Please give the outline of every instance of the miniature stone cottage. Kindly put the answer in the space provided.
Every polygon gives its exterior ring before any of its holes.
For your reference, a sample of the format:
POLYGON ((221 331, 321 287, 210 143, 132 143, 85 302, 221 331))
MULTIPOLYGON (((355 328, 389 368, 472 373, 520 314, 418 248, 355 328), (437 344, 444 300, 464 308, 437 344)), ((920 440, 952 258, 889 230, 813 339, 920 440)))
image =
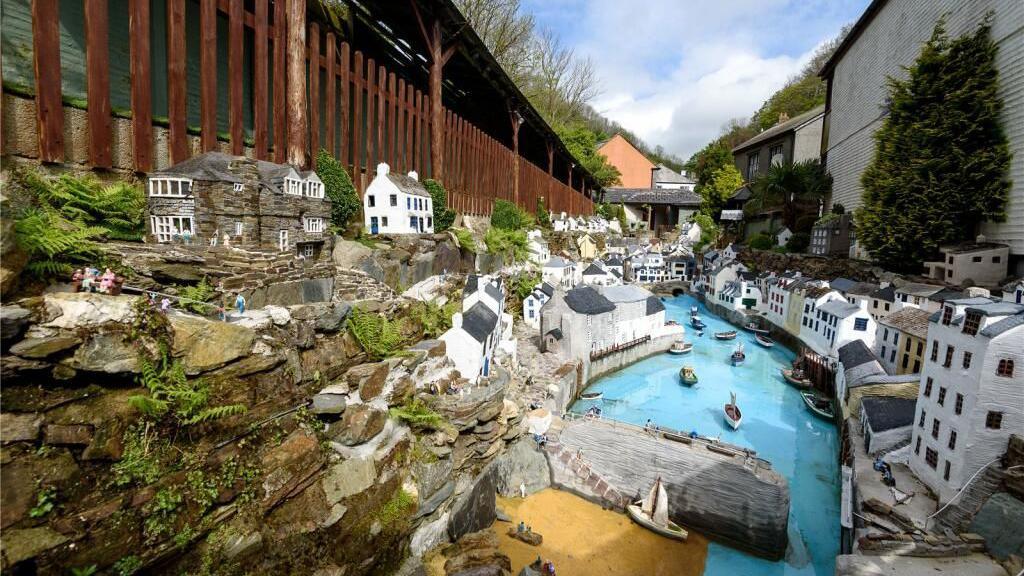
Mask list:
POLYGON ((417 172, 410 172, 406 175, 391 173, 388 164, 380 163, 377 167, 377 174, 367 189, 364 198, 364 228, 372 234, 397 234, 434 233, 432 201, 430 194, 418 180, 417 172))
POLYGON ((290 165, 277 164, 218 152, 208 152, 149 175, 147 201, 149 213, 149 240, 162 243, 175 242, 210 245, 225 244, 250 249, 275 249, 309 258, 318 258, 325 242, 331 211, 331 203, 324 193, 324 185, 313 171, 300 172, 290 165))

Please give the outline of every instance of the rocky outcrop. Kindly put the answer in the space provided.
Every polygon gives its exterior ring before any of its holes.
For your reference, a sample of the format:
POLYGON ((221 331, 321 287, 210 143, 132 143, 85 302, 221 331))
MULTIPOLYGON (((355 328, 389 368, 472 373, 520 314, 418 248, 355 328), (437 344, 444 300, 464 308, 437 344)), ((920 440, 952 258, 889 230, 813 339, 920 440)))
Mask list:
POLYGON ((813 278, 831 279, 841 277, 867 282, 877 282, 884 273, 883 270, 867 262, 842 258, 835 258, 802 254, 781 254, 773 251, 757 250, 745 247, 739 255, 739 260, 755 271, 773 271, 779 274, 788 271, 799 271, 805 276, 813 278))
POLYGON ((519 497, 521 493, 521 486, 527 496, 551 486, 550 471, 546 457, 534 441, 530 438, 523 437, 511 444, 495 463, 497 476, 496 485, 498 493, 505 497, 519 497))
POLYGON ((377 247, 372 249, 358 242, 336 238, 333 259, 339 268, 356 270, 394 289, 410 287, 431 276, 446 273, 468 273, 476 271, 477 260, 472 253, 459 248, 455 239, 449 232, 430 235, 381 235, 372 237, 377 247))
POLYGON ((444 555, 447 559, 444 566, 446 576, 508 576, 511 572, 511 559, 499 550, 499 543, 497 535, 491 530, 483 530, 464 536, 451 546, 444 550, 444 555))
POLYGON ((471 487, 458 497, 453 507, 451 522, 449 526, 449 534, 454 541, 467 534, 485 529, 493 524, 496 518, 495 509, 495 498, 497 474, 495 466, 491 465, 486 468, 472 482, 471 487))

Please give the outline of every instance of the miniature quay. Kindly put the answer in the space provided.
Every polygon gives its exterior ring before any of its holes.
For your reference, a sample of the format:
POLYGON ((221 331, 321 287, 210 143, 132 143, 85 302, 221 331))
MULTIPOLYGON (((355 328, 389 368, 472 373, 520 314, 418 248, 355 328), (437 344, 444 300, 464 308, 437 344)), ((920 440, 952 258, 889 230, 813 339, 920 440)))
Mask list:
POLYGON ((749 8, 728 1, 712 10, 688 2, 538 2, 531 0, 180 0, 11 0, 3 4, 0 150, 0 572, 13 575, 614 576, 1021 576, 1024 572, 1024 6, 1019 0, 854 0, 827 6, 784 0, 751 18, 749 8))

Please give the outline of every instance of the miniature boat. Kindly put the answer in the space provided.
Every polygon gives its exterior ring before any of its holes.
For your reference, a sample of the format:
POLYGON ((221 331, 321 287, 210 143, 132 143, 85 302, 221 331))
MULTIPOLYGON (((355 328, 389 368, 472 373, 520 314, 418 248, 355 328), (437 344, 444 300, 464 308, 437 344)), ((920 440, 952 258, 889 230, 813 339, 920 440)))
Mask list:
POLYGON ((806 389, 811 387, 812 383, 800 369, 782 369, 781 371, 782 375, 786 381, 799 389, 806 389))
POLYGON ((737 430, 741 424, 742 418, 742 414, 736 402, 736 393, 730 392, 731 401, 724 406, 724 416, 726 421, 733 430, 737 430))
POLYGON ((706 327, 706 326, 700 318, 699 316, 695 316, 691 318, 691 323, 694 328, 700 330, 706 327))
POLYGON ((679 373, 680 378, 683 383, 689 386, 698 383, 698 378, 692 366, 687 365, 682 367, 679 373))
POLYGON ((719 340, 731 340, 735 339, 737 335, 737 331, 726 331, 724 332, 718 332, 714 333, 714 337, 719 340))
POLYGON ((834 411, 831 400, 818 395, 814 392, 808 391, 800 393, 809 410, 820 417, 832 421, 834 420, 834 411))
POLYGON ((682 340, 675 340, 668 351, 669 353, 674 354, 685 354, 691 351, 694 344, 686 342, 682 340))
POLYGON ((745 360, 745 355, 742 343, 739 343, 736 349, 732 354, 730 358, 731 363, 735 366, 741 366, 745 360))
POLYGON ((691 316, 696 316, 698 312, 698 307, 696 306, 692 306, 690 310, 691 316))
POLYGON ((768 336, 764 334, 760 333, 755 333, 754 336, 757 343, 765 347, 769 348, 774 346, 774 341, 768 336))
POLYGON ((647 498, 627 505, 627 513, 638 524, 660 535, 677 540, 686 540, 688 535, 687 531, 668 519, 668 499, 667 494, 659 476, 653 485, 647 498))
POLYGON ((581 394, 580 398, 586 400, 600 400, 603 396, 603 392, 585 392, 581 394))
POLYGON ((751 322, 743 326, 745 329, 756 334, 758 333, 763 334, 768 334, 769 330, 759 328, 757 324, 753 322, 751 322))
POLYGON ((702 337, 704 333, 702 329, 701 330, 697 330, 696 335, 698 337, 702 337))

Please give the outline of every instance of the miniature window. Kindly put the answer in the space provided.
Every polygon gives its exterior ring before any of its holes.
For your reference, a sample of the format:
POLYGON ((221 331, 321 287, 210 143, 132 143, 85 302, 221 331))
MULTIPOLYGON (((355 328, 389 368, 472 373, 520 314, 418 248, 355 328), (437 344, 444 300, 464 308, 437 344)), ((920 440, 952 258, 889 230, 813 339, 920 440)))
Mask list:
POLYGON ((915 454, 920 454, 921 440, 920 436, 918 436, 915 445, 915 454))
POLYGON ((180 178, 154 178, 149 181, 149 193, 150 197, 185 197, 191 195, 192 180, 180 178))
POLYGON ((324 222, 323 218, 315 218, 304 218, 304 228, 307 233, 315 234, 319 234, 323 232, 324 228, 324 222))
POLYGON ((945 307, 943 311, 942 320, 942 325, 949 325, 951 321, 953 313, 953 307, 945 307))
POLYGON ((926 419, 926 411, 922 409, 920 416, 918 426, 923 429, 926 419))
POLYGON ((867 325, 867 318, 855 318, 854 330, 859 331, 866 331, 867 325))
POLYGON ((314 198, 324 198, 324 191, 323 184, 318 182, 312 181, 306 182, 306 196, 314 198))
POLYGON ((1012 377, 1014 372, 1014 361, 1011 359, 1001 359, 998 364, 997 369, 997 376, 1012 377))
POLYGON ((967 312, 964 324, 963 333, 969 335, 973 335, 977 334, 981 319, 981 314, 977 312, 967 312))
POLYGON ((949 434, 948 447, 951 450, 955 450, 957 439, 957 432, 954 430, 950 430, 949 434))
POLYGON ((986 416, 985 426, 989 429, 1000 429, 1003 413, 1001 412, 989 411, 986 416))
POLYGON ((963 368, 966 369, 970 368, 972 357, 972 353, 965 351, 963 355, 963 368))
POLYGON ((314 256, 314 245, 308 243, 301 246, 301 252, 302 256, 306 258, 310 258, 314 256))
POLYGON ((389 217, 385 216, 381 218, 382 225, 383 227, 387 227, 388 225, 388 218, 389 217))
POLYGON ((926 397, 930 397, 932 389, 933 384, 933 380, 932 377, 927 377, 925 390, 924 391, 924 396, 926 397))
POLYGON ((389 196, 390 206, 395 207, 398 205, 397 194, 390 194, 389 196))
POLYGON ((947 391, 945 387, 940 387, 937 399, 937 404, 944 407, 944 403, 947 391))
POLYGON ((194 234, 194 219, 190 216, 151 216, 151 227, 153 235, 157 238, 158 242, 170 242, 174 240, 175 236, 179 236, 186 231, 190 234, 194 234))
POLYGON ((946 353, 944 362, 942 367, 948 368, 952 365, 952 361, 955 348, 951 345, 947 345, 946 353))
POLYGON ((946 460, 944 467, 944 472, 943 476, 944 480, 948 481, 950 477, 951 465, 950 461, 946 460))
POLYGON ((940 421, 933 418, 932 427, 932 431, 931 433, 933 438, 938 439, 940 430, 940 421))
POLYGON ((938 454, 934 449, 930 448, 926 448, 926 452, 925 459, 926 463, 933 469, 937 468, 938 458, 938 454))
POLYGON ((367 203, 368 207, 375 207, 375 196, 373 195, 367 195, 367 203))
POLYGON ((299 180, 291 178, 285 178, 285 193, 292 195, 301 195, 302 191, 302 184, 299 180))
POLYGON ((242 236, 244 230, 244 226, 243 222, 235 222, 234 231, 234 235, 237 236, 242 236))
POLYGON ((960 415, 962 412, 964 400, 963 394, 957 393, 956 397, 955 406, 955 414, 960 415))
POLYGON ((288 230, 279 230, 279 249, 282 251, 287 251, 289 244, 288 234, 288 230))

